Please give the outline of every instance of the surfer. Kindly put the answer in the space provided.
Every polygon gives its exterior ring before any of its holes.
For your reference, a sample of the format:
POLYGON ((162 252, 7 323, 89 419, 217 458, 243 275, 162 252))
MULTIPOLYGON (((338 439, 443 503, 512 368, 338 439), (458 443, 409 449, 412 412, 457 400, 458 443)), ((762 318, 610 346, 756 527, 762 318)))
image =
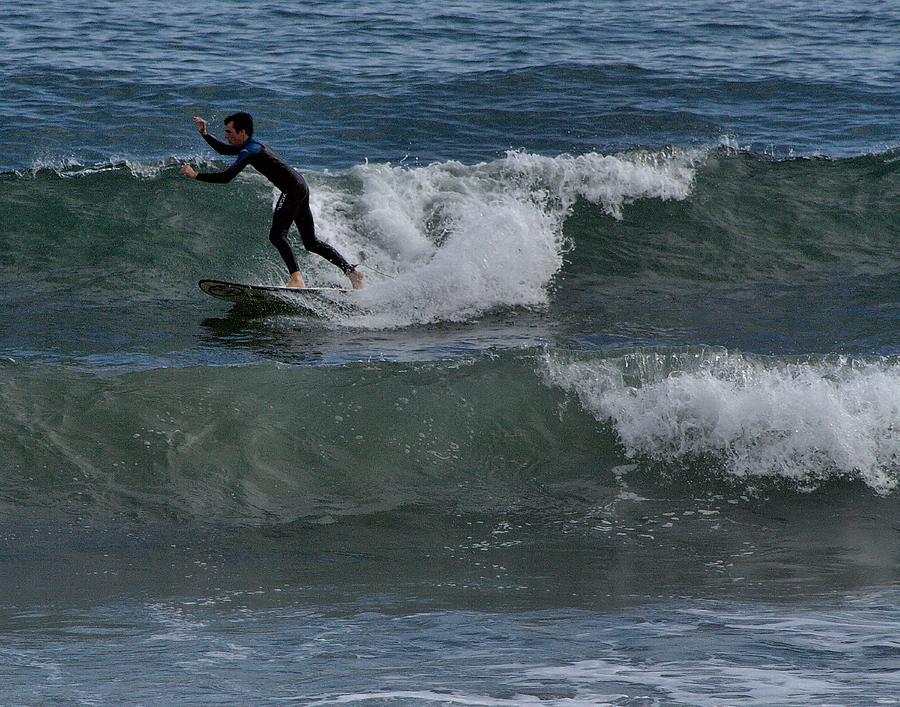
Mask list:
POLYGON ((249 164, 271 181, 282 192, 274 211, 269 238, 285 262, 291 276, 286 287, 299 288, 306 287, 296 256, 287 238, 291 223, 296 223, 305 250, 321 256, 341 269, 349 278, 355 290, 363 286, 363 275, 331 246, 316 238, 314 222, 309 203, 309 188, 304 178, 267 147, 253 137, 253 122, 250 113, 239 112, 224 118, 226 144, 207 133, 207 120, 197 116, 193 118, 206 142, 220 154, 237 155, 235 162, 223 172, 199 173, 189 165, 182 165, 180 172, 190 178, 205 182, 228 183, 249 164))

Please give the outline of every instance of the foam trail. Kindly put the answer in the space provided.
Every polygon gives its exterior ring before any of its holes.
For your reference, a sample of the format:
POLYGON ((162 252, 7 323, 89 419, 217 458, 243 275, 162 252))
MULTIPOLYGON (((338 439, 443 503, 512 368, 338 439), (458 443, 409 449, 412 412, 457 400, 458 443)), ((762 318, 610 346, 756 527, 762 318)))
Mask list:
POLYGON ((670 463, 712 458, 720 459, 728 473, 744 476, 774 475, 806 482, 834 475, 857 476, 879 494, 896 490, 900 477, 900 361, 891 359, 863 362, 842 359, 794 363, 753 360, 738 353, 704 351, 697 353, 658 354, 638 353, 621 358, 576 360, 548 353, 541 368, 547 382, 576 394, 584 409, 599 420, 611 422, 629 457, 646 457, 670 463))

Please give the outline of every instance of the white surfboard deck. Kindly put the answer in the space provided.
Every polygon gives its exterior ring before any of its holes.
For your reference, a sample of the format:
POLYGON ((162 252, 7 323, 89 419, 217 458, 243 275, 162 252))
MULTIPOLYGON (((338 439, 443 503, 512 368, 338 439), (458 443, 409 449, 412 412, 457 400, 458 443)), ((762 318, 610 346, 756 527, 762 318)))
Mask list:
POLYGON ((241 305, 262 309, 298 308, 322 317, 329 312, 344 312, 356 310, 355 304, 351 300, 354 291, 346 288, 324 287, 290 288, 281 286, 238 283, 216 280, 200 280, 198 284, 201 290, 214 297, 241 305))

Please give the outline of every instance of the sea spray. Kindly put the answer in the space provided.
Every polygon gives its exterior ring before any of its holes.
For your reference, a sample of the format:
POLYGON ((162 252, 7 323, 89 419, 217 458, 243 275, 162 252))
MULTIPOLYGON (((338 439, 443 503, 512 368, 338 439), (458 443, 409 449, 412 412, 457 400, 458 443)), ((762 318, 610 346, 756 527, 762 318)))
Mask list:
POLYGON ((690 193, 700 153, 674 152, 649 154, 643 152, 619 156, 588 155, 548 157, 510 151, 504 159, 470 166, 452 162, 410 168, 387 165, 361 165, 350 171, 359 191, 355 196, 327 183, 318 186, 312 204, 321 228, 339 248, 363 257, 373 272, 394 273, 395 281, 374 280, 361 298, 371 313, 349 321, 355 326, 381 328, 439 321, 464 321, 494 308, 546 306, 550 284, 563 266, 563 254, 574 245, 563 236, 563 225, 578 197, 598 205, 609 215, 621 220, 623 205, 640 198, 685 199, 690 193))

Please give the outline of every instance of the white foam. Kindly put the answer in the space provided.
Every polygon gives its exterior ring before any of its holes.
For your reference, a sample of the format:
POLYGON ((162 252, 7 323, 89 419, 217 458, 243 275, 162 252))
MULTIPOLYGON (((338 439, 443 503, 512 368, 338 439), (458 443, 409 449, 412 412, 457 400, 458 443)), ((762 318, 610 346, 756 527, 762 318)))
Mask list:
POLYGON ((516 152, 508 153, 505 163, 510 169, 525 178, 547 185, 556 201, 568 209, 578 196, 602 206, 608 214, 618 219, 623 219, 623 206, 640 198, 655 198, 665 200, 683 200, 689 196, 698 164, 705 158, 706 152, 698 150, 690 151, 672 149, 660 152, 642 151, 607 157, 596 153, 550 158, 516 152))
POLYGON ((19 176, 24 176, 26 173, 35 178, 39 173, 46 171, 52 172, 60 176, 65 176, 71 173, 79 172, 83 169, 89 169, 94 170, 95 168, 86 166, 79 160, 72 156, 56 156, 45 154, 33 160, 31 165, 27 172, 19 171, 14 172, 19 176))
MULTIPOLYGON (((563 266, 563 255, 571 245, 564 238, 562 225, 579 197, 600 205, 612 217, 623 218, 623 205, 640 198, 683 199, 689 196, 700 152, 633 153, 619 156, 588 155, 548 157, 513 151, 500 160, 469 166, 453 161, 413 168, 381 164, 356 166, 348 175, 313 183, 311 203, 320 235, 352 260, 362 260, 370 282, 358 297, 369 313, 345 320, 344 324, 380 328, 441 321, 464 321, 492 309, 515 307, 538 308, 547 305, 549 285, 563 266)), ((335 276, 333 269, 311 262, 317 280, 335 276)))
MULTIPOLYGON (((154 161, 143 161, 125 157, 114 156, 108 161, 93 163, 86 163, 74 157, 58 157, 47 155, 34 159, 28 172, 32 178, 43 172, 50 172, 62 178, 82 178, 105 173, 129 172, 132 176, 141 179, 154 179, 180 165, 187 163, 197 166, 213 168, 218 164, 203 156, 191 155, 180 157, 171 157, 154 161)), ((17 172, 21 176, 25 175, 21 172, 17 172)))
POLYGON ((714 457, 722 460, 728 472, 738 475, 775 475, 800 480, 820 479, 835 474, 857 476, 880 494, 897 489, 900 471, 900 359, 887 359, 865 362, 840 359, 791 363, 752 359, 736 353, 708 352, 663 355, 642 353, 611 359, 568 360, 562 356, 547 354, 542 372, 549 383, 575 393, 585 409, 599 420, 611 422, 629 457, 647 457, 668 462, 714 457))

